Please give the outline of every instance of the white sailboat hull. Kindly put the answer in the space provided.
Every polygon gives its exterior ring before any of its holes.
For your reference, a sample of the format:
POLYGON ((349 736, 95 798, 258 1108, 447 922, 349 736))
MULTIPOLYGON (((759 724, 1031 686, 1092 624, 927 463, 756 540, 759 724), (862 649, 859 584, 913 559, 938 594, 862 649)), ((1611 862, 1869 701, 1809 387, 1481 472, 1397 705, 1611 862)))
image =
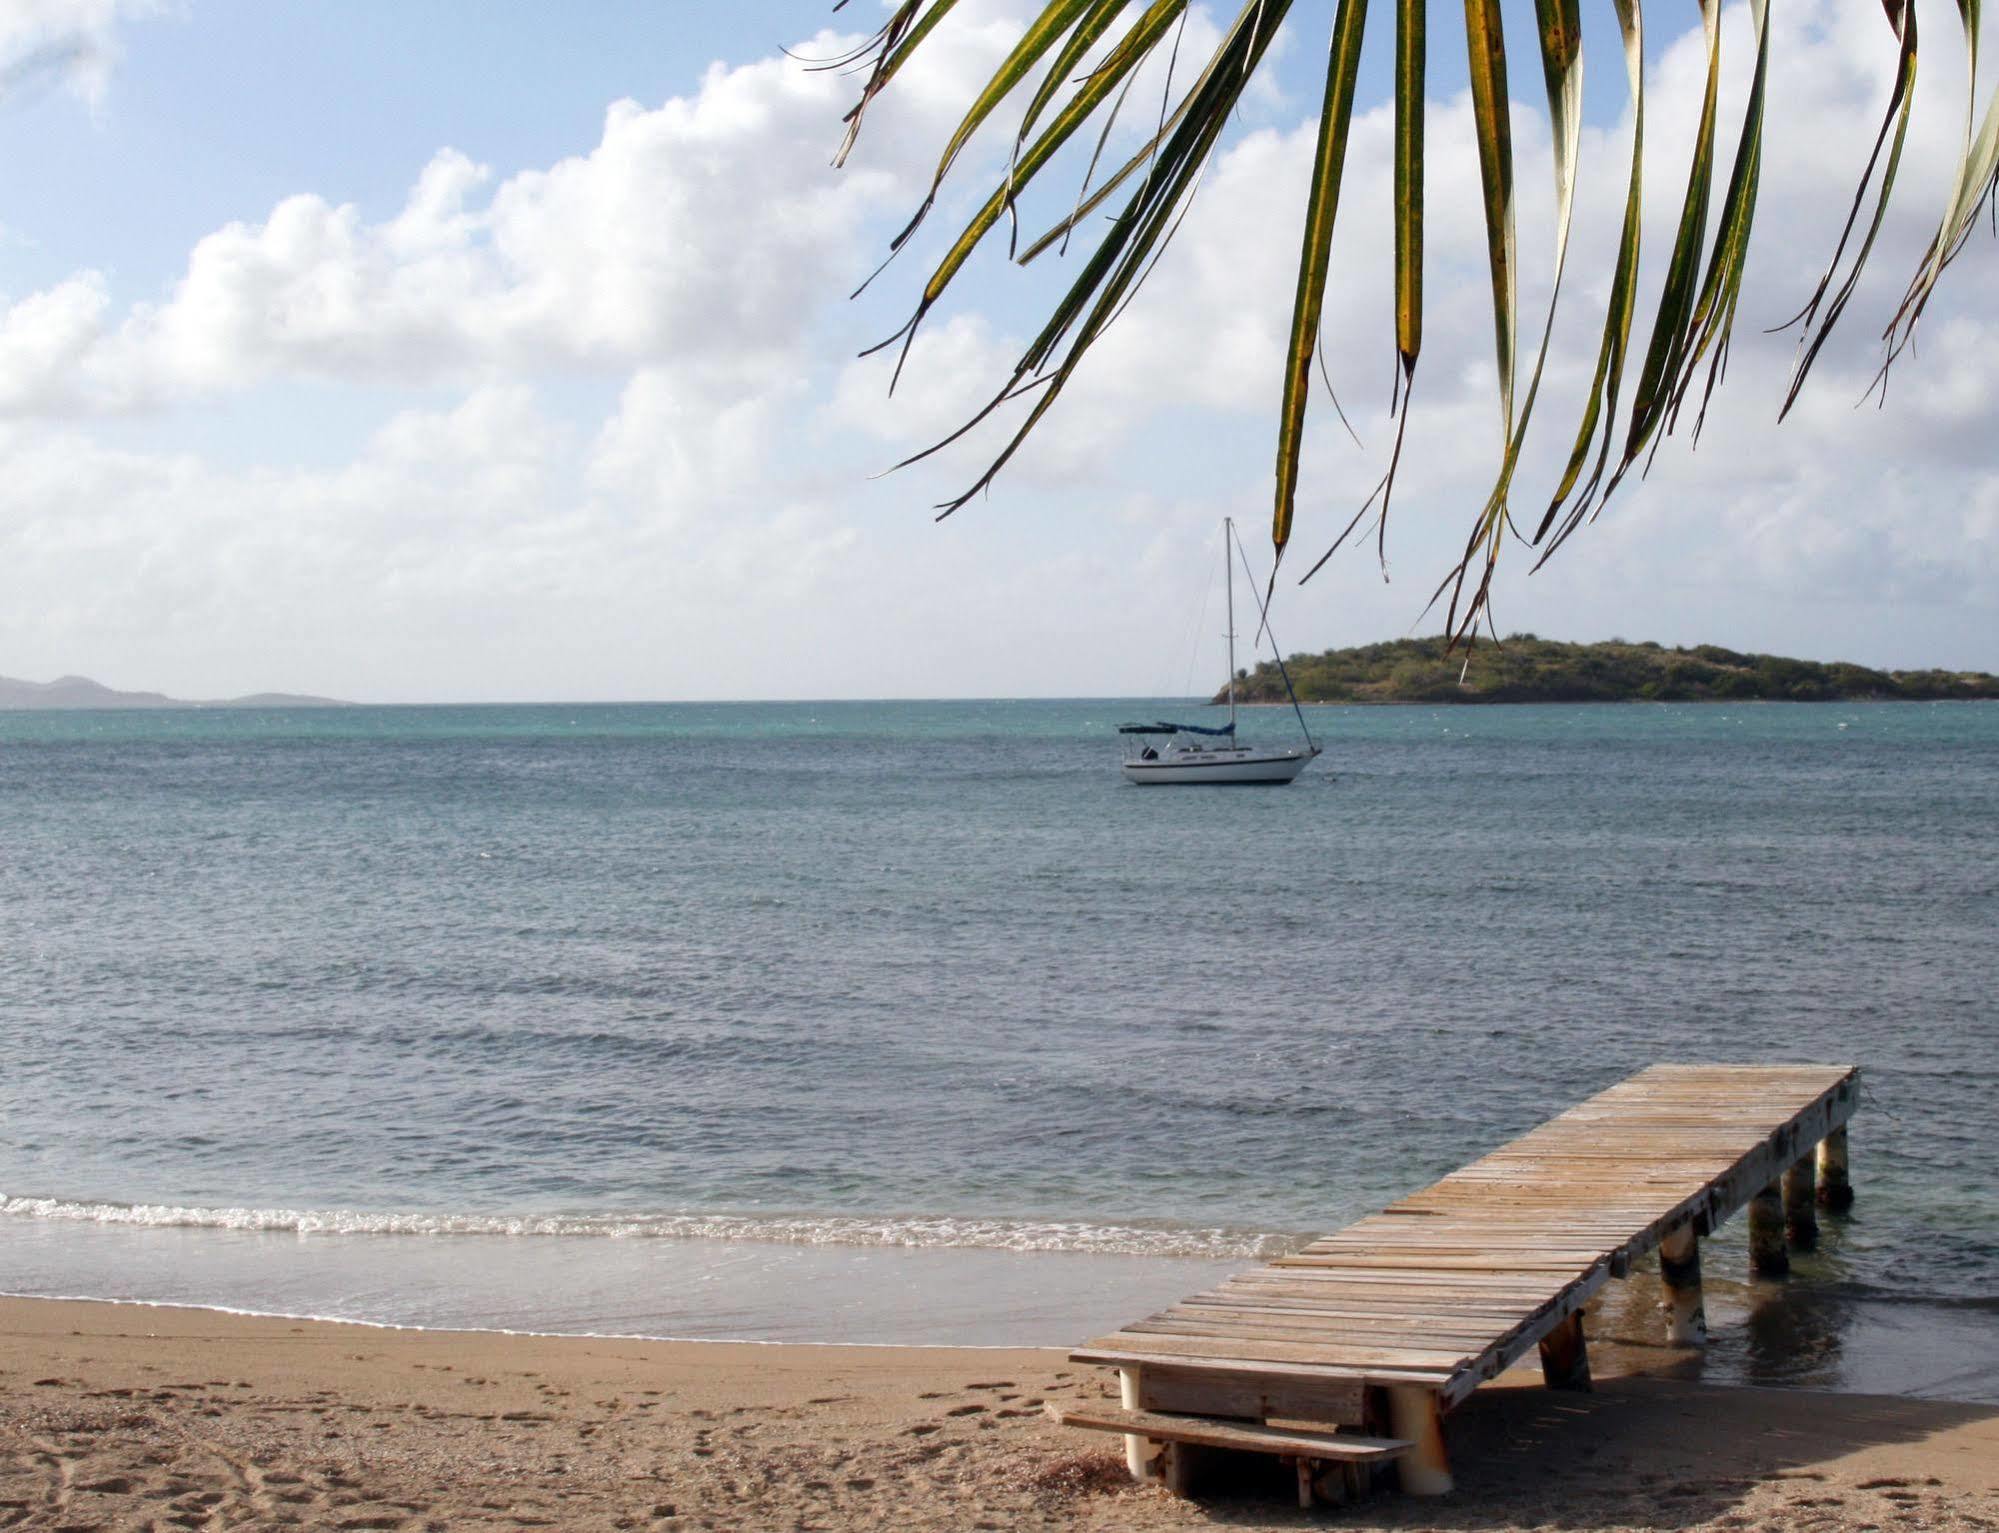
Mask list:
POLYGON ((1291 783, 1320 752, 1316 749, 1300 748, 1280 751, 1251 749, 1164 753, 1155 760, 1128 758, 1122 765, 1126 781, 1140 785, 1201 784, 1281 785, 1291 783))

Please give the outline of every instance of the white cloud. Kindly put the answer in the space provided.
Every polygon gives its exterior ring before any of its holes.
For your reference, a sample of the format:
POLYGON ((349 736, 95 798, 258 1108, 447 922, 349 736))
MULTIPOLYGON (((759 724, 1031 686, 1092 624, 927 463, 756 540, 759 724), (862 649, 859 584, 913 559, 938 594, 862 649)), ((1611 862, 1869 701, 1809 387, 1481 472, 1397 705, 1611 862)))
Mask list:
POLYGON ((5 0, 0 5, 0 98, 54 80, 93 106, 102 100, 117 53, 117 28, 122 19, 156 10, 156 0, 5 0))
POLYGON ((103 279, 97 273, 85 273, 15 303, 0 313, 0 414, 19 414, 72 406, 77 402, 78 374, 101 339, 104 316, 110 303, 103 279))
MULTIPOLYGON (((840 297, 918 195, 949 122, 1018 25, 1018 0, 914 70, 877 108, 852 169, 825 166, 852 83, 777 60, 713 70, 685 100, 612 107, 595 148, 541 170, 507 173, 441 151, 387 219, 308 193, 202 239, 158 304, 115 314, 104 281, 85 272, 0 314, 0 470, 0 649, 12 674, 98 669, 118 683, 213 694, 273 686, 379 698, 990 692, 1180 687, 1179 602, 1217 515, 1266 516, 1270 430, 1313 132, 1309 123, 1247 133, 1218 161, 1173 253, 992 496, 933 531, 923 507, 976 472, 995 435, 881 486, 863 473, 956 425, 998 383, 1037 316, 980 273, 922 332, 896 399, 884 399, 888 359, 843 365, 840 297), (388 415, 344 461, 304 468, 118 447, 97 414, 155 403, 227 420, 232 400, 331 380, 388 415), (617 386, 616 405, 592 412, 561 396, 577 372, 617 386)), ((1999 376, 1985 249, 1968 252, 1885 413, 1851 408, 1872 367, 1870 325, 1916 257, 1942 195, 1933 168, 1960 127, 1944 89, 1919 117, 1897 213, 1845 334, 1790 424, 1772 426, 1791 343, 1757 334, 1801 299, 1832 243, 1878 110, 1890 51, 1879 21, 1829 4, 1779 10, 1764 215, 1729 384, 1697 454, 1669 442, 1654 473, 1531 583, 1524 549, 1509 548, 1500 620, 1541 631, 1717 640, 1890 662, 1999 663, 1988 615, 1999 565, 1999 483, 1986 442, 1999 376)), ((1365 554, 1283 602, 1278 629, 1290 645, 1359 641, 1407 629, 1456 545, 1497 460, 1489 314, 1467 107, 1457 100, 1432 116, 1427 342, 1390 543, 1397 581, 1385 589, 1365 554)), ((1333 368, 1365 454, 1318 410, 1297 549, 1312 556, 1373 484, 1388 451, 1387 109, 1358 118, 1327 334, 1333 368)), ((1617 125, 1587 133, 1583 212, 1522 503, 1553 483, 1593 360, 1628 139, 1617 125)), ((1648 123, 1649 281, 1670 242, 1701 60, 1685 36, 1659 50, 1648 123)), ((1538 337, 1549 207, 1545 122, 1518 112, 1523 332, 1538 337)), ((1730 12, 1730 100, 1740 102, 1745 30, 1730 12)), ((914 291, 922 260, 885 276, 881 308, 914 291)))
MULTIPOLYGON (((870 110, 862 147, 840 174, 828 173, 827 158, 856 87, 851 72, 813 70, 786 56, 710 69, 694 93, 650 108, 626 99, 609 107, 598 144, 587 153, 503 178, 450 147, 435 153, 394 215, 371 223, 356 205, 306 191, 282 200, 260 220, 234 222, 201 238, 165 297, 114 315, 101 276, 88 272, 0 311, 0 410, 14 415, 120 411, 233 393, 273 378, 321 378, 360 383, 419 384, 549 370, 621 371, 660 362, 797 350, 815 315, 852 284, 886 218, 917 206, 946 135, 1021 27, 1026 0, 1008 0, 938 32, 921 58, 870 110)), ((1186 21, 1181 78, 1220 38, 1211 15, 1198 6, 1186 21)), ((1002 112, 958 167, 962 181, 976 181, 1006 132, 1002 112)), ((858 40, 826 32, 797 48, 804 57, 835 57, 858 40)), ((1140 75, 1133 96, 1145 101, 1165 83, 1163 60, 1140 75)), ((1144 113, 1133 111, 1113 149, 1137 137, 1144 113)))
MULTIPOLYGON (((562 368, 620 372, 651 363, 796 348, 812 314, 860 267, 860 237, 885 210, 914 205, 918 163, 1017 29, 1002 18, 942 35, 925 68, 871 113, 867 158, 834 175, 825 163, 854 84, 842 74, 806 70, 787 57, 710 70, 695 93, 649 109, 629 100, 613 103, 591 152, 502 179, 452 148, 434 155, 394 217, 370 223, 355 205, 304 192, 281 201, 261 221, 233 223, 201 239, 165 299, 113 316, 101 277, 88 272, 0 312, 0 408, 14 414, 118 410, 232 392, 275 377, 409 384, 562 368)), ((850 42, 826 34, 805 48, 830 54, 850 42)))
POLYGON ((220 695, 275 686, 381 698, 704 694, 726 677, 748 687, 720 636, 798 611, 855 545, 854 532, 807 490, 756 470, 778 425, 768 407, 715 393, 714 382, 651 370, 633 381, 612 420, 591 440, 551 418, 523 384, 482 386, 444 410, 405 410, 384 423, 350 461, 324 469, 218 469, 193 456, 112 450, 77 432, 22 425, 0 428, 0 460, 9 482, 9 514, 0 524, 0 647, 14 671, 90 669, 128 678, 141 655, 184 694, 220 695))

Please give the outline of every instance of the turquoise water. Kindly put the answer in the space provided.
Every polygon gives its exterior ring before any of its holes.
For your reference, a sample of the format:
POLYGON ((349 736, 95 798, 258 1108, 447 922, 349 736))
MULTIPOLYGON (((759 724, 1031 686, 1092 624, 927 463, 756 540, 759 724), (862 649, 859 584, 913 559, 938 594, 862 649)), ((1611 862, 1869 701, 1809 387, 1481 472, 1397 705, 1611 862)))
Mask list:
MULTIPOLYGON (((1285 1246, 1384 1203, 1653 1059, 1830 1059, 1864 1066, 1867 1096, 1853 1136, 1863 1205, 1779 1298, 1743 1290, 1741 1306, 1834 1304, 1848 1341, 1827 1379, 1999 1397, 1999 951, 1999 708, 1971 704, 1315 709, 1328 754, 1291 789, 1138 791, 1118 781, 1113 724, 1175 705, 1124 701, 127 712, 0 716, 0 1289, 230 1304, 416 1323, 893 1339, 1069 1340, 1071 1318, 1285 1246), (966 1284, 1016 1296, 982 1310, 966 1284)), ((1289 715, 1256 711, 1246 729, 1287 736, 1289 715)))

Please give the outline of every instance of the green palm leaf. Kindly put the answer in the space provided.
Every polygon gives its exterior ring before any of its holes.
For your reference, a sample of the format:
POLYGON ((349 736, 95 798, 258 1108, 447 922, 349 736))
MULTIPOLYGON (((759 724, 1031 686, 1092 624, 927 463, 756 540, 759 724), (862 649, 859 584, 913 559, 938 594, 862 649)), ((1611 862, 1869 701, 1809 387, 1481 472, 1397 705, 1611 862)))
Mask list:
MULTIPOLYGON (((1135 298, 1182 221, 1231 118, 1288 14, 1330 14, 1332 30, 1282 382, 1273 477, 1272 544, 1280 557, 1295 531, 1313 362, 1317 359, 1369 5, 1377 0, 1247 0, 1191 83, 1173 87, 1150 130, 1099 180, 1095 169, 1139 71, 1186 19, 1187 0, 1045 0, 947 138, 920 209, 891 248, 905 244, 980 128, 1019 92, 1026 100, 1002 177, 929 274, 911 320, 883 345, 908 342, 976 250, 1089 126, 1098 142, 1071 208, 1019 254, 1028 262, 1094 223, 1102 231, 1009 378, 952 441, 1011 400, 1034 400, 989 468, 944 514, 986 489, 1053 407, 1090 350, 1135 298)), ((1627 414, 1619 421, 1637 303, 1644 204, 1645 98, 1642 0, 1615 0, 1635 126, 1627 191, 1594 370, 1572 445, 1532 535, 1544 561, 1597 512, 1634 465, 1654 452, 1696 395, 1695 437, 1724 374, 1744 281, 1762 175, 1770 38, 1768 0, 1750 0, 1757 52, 1748 101, 1717 207, 1721 0, 1700 0, 1707 70, 1684 196, 1627 414)), ((1556 200, 1550 304, 1524 394, 1520 394, 1513 152, 1500 0, 1463 0, 1490 288, 1501 433, 1493 484, 1471 518, 1463 557, 1437 591, 1451 593, 1451 632, 1468 640, 1485 610, 1549 354, 1569 251, 1580 160, 1583 62, 1578 0, 1535 0, 1553 151, 1556 200)), ((1387 474, 1333 544, 1336 549, 1379 499, 1383 537, 1423 339, 1425 0, 1378 0, 1395 8, 1393 233, 1396 439, 1387 474)), ((1800 352, 1782 408, 1788 411, 1853 295, 1883 227, 1904 150, 1917 82, 1916 0, 1882 0, 1897 44, 1892 93, 1831 261, 1797 316, 1800 352), (1855 244, 1870 186, 1873 211, 1855 244)), ((1941 219, 1884 332, 1883 371, 1908 345, 1944 271, 1957 259, 1999 183, 1999 93, 1979 113, 1979 0, 1959 0, 1972 96, 1941 219)), ((900 0, 879 30, 837 63, 866 73, 839 155, 844 160, 868 107, 957 11, 957 0, 900 0)))
POLYGON ((1319 332, 1365 23, 1366 0, 1340 0, 1328 62, 1326 85, 1305 224, 1304 243, 1285 370, 1277 456, 1277 484, 1272 539, 1279 560, 1289 539, 1299 474, 1312 358, 1319 332))
POLYGON ((1545 540, 1573 493, 1576 497, 1553 540, 1547 540, 1543 561, 1587 515, 1596 486, 1602 481, 1614 435, 1614 424, 1635 307, 1636 283, 1641 245, 1644 128, 1643 31, 1637 0, 1616 0, 1634 119, 1629 185, 1601 346, 1582 421, 1568 463, 1533 539, 1538 544, 1545 540), (1577 492, 1577 484, 1600 422, 1606 424, 1590 479, 1577 492))
POLYGON ((1914 0, 1885 0, 1884 6, 1901 48, 1893 91, 1835 251, 1813 294, 1791 324, 1801 325, 1800 354, 1779 416, 1787 415, 1801 393, 1806 377, 1853 293, 1884 222, 1904 145, 1913 105, 1918 56, 1918 25, 1914 0), (1893 138, 1871 222, 1845 281, 1827 298, 1891 127, 1893 138))
MULTIPOLYGON (((1547 317, 1528 391, 1517 418, 1512 418, 1511 381, 1502 376, 1502 395, 1510 424, 1498 477, 1478 518, 1464 558, 1453 573, 1451 608, 1446 627, 1455 635, 1474 627, 1496 568, 1508 522, 1508 500, 1548 354, 1565 267, 1577 177, 1581 121, 1582 68, 1579 7, 1571 0, 1537 0, 1537 17, 1552 132, 1556 193, 1554 275, 1547 317), (1475 557, 1480 559, 1481 577, 1469 603, 1462 599, 1475 557), (1457 627, 1457 614, 1462 608, 1466 614, 1464 630, 1457 627)), ((1509 254, 1512 239, 1510 166, 1506 191, 1508 225, 1505 234, 1509 254)), ((1482 117, 1482 113, 1474 70, 1474 109, 1482 117)), ((1511 361, 1510 344, 1502 344, 1502 362, 1511 361)), ((1491 198, 1488 192, 1488 228, 1491 222, 1491 198)), ((1498 81, 1503 86, 1503 59, 1498 81)))
POLYGON ((1696 283, 1712 187, 1720 65, 1720 0, 1701 0, 1707 59, 1706 86, 1681 216, 1633 407, 1620 462, 1603 491, 1608 497, 1664 421, 1686 352, 1698 297, 1696 283))

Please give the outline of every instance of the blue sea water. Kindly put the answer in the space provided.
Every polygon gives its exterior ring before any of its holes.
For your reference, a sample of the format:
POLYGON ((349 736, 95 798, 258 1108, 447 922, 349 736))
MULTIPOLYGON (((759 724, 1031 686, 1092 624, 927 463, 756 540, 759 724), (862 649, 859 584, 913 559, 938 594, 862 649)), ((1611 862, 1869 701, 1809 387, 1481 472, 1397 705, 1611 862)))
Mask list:
MULTIPOLYGON (((1112 725, 1170 704, 1070 701, 502 707, 0 714, 0 1290, 212 1304, 403 1323, 825 1339, 1060 1342, 1373 1209, 1654 1059, 1856 1061, 1867 1074, 1853 1141, 1861 1205, 1784 1288, 1736 1283, 1740 1241, 1725 1235, 1708 1263, 1736 1376, 1999 1397, 1999 707, 1973 704, 1612 706, 1312 710, 1328 753, 1292 788, 1139 790, 1120 783, 1112 725), (1816 1338, 1788 1363, 1770 1328, 1816 1338)), ((1287 735, 1288 714, 1251 712, 1246 731, 1287 735)))

